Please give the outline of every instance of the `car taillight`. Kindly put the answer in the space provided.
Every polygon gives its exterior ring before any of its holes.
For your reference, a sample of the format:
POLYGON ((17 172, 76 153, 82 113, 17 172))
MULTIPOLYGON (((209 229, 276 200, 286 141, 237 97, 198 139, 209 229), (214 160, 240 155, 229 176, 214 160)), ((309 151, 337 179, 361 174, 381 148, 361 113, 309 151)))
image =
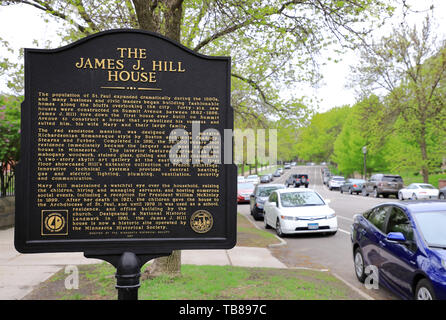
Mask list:
POLYGON ((421 194, 426 194, 428 192, 418 192, 421 194))
POLYGON ((359 187, 355 184, 352 186, 355 188, 359 187))

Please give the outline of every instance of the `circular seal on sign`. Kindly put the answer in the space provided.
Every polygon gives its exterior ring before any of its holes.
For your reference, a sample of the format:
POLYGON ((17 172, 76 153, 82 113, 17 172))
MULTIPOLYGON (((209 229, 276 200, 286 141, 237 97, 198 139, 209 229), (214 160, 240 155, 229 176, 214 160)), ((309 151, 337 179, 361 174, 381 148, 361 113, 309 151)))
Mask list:
POLYGON ((48 214, 45 219, 44 224, 46 229, 52 232, 58 232, 62 230, 65 226, 65 218, 61 213, 57 212, 53 212, 53 213, 48 214))
POLYGON ((193 230, 197 233, 205 233, 209 231, 212 228, 213 224, 213 219, 212 214, 205 210, 198 210, 193 213, 190 220, 190 224, 193 230))

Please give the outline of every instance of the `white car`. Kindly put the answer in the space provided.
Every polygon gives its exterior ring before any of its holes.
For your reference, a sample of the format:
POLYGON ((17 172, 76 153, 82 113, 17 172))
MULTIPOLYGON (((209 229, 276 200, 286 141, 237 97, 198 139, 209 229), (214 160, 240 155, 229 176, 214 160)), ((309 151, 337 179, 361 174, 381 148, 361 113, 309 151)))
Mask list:
POLYGON ((340 189, 340 188, 345 182, 345 178, 341 176, 332 176, 328 182, 328 186, 330 191, 334 189, 340 189))
POLYGON ((401 200, 409 199, 413 200, 422 199, 438 199, 439 195, 439 190, 433 186, 429 184, 421 183, 413 183, 405 188, 399 190, 398 195, 398 199, 401 200))
POLYGON ((245 181, 245 177, 243 176, 238 176, 238 183, 244 183, 245 181))
POLYGON ((260 179, 258 175, 250 175, 245 178, 245 182, 250 182, 255 184, 259 184, 260 183, 260 179))
POLYGON ((282 236, 286 234, 309 233, 321 233, 336 234, 338 226, 336 214, 334 210, 328 206, 329 199, 324 201, 320 194, 311 189, 291 188, 286 189, 281 189, 273 191, 264 205, 264 225, 266 229, 271 227, 275 228, 278 236, 282 236))

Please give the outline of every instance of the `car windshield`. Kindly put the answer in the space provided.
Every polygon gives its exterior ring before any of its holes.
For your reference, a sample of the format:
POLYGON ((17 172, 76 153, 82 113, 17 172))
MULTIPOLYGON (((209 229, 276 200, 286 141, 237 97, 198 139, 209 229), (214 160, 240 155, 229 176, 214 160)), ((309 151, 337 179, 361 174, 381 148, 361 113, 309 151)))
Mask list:
POLYGON ((260 188, 258 191, 258 196, 261 197, 269 197, 272 191, 279 189, 286 188, 284 187, 274 186, 276 187, 270 187, 260 188))
POLYGON ((338 181, 343 181, 346 179, 342 178, 334 178, 331 180, 338 181))
POLYGON ((421 188, 426 189, 434 189, 436 188, 429 184, 422 184, 418 186, 421 188))
POLYGON ((251 175, 246 178, 248 179, 255 179, 259 177, 256 175, 251 175))
POLYGON ((414 214, 417 224, 425 240, 429 246, 433 247, 437 247, 446 248, 446 234, 444 231, 446 228, 446 211, 442 212, 435 211, 437 212, 422 212, 414 214))
POLYGON ((239 190, 254 189, 254 185, 251 183, 240 183, 239 185, 238 183, 238 188, 239 190))
POLYGON ((399 176, 383 176, 383 179, 381 180, 388 182, 403 182, 402 178, 399 176))
POLYGON ((350 182, 355 183, 363 183, 366 181, 362 179, 350 179, 350 182))
POLYGON ((325 205, 324 201, 320 197, 319 195, 314 192, 306 191, 308 192, 287 192, 280 195, 281 199, 281 203, 283 207, 291 207, 308 206, 325 205))

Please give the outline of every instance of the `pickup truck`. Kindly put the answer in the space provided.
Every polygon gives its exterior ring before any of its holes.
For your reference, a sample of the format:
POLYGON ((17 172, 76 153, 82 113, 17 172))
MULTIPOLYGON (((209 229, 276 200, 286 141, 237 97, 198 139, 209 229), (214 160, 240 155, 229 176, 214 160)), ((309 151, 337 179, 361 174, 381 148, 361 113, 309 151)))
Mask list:
POLYGON ((292 186, 295 187, 299 187, 304 186, 308 189, 309 183, 308 175, 306 174, 293 174, 289 176, 285 183, 286 186, 288 187, 292 186))

